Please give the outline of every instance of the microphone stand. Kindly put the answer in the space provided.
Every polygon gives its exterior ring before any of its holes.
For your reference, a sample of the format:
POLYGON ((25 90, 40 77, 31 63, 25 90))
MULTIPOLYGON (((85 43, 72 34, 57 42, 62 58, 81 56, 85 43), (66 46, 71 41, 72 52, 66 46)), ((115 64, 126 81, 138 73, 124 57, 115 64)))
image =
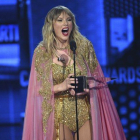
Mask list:
POLYGON ((75 61, 75 50, 73 50, 73 54, 74 66, 74 73, 75 87, 75 99, 76 113, 76 121, 77 135, 77 140, 79 140, 79 136, 78 125, 78 112, 77 103, 77 99, 76 86, 76 74, 75 61))

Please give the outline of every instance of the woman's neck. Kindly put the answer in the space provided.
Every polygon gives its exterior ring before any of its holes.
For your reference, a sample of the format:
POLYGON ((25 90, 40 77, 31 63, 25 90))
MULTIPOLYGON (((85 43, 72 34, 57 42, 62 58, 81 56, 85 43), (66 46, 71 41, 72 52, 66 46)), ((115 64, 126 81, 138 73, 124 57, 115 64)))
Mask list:
POLYGON ((58 41, 57 41, 55 45, 56 47, 56 49, 67 49, 69 44, 69 42, 67 41, 62 42, 58 41))

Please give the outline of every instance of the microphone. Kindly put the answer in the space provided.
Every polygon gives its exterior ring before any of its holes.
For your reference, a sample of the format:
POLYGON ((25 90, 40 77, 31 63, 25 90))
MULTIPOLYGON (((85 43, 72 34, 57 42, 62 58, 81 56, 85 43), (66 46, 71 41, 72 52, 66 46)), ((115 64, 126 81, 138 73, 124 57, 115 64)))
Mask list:
POLYGON ((76 111, 76 122, 77 136, 77 140, 79 140, 79 136, 78 125, 78 112, 77 103, 77 99, 76 86, 76 70, 75 61, 75 57, 76 53, 75 55, 76 46, 76 42, 73 40, 71 40, 70 43, 70 48, 73 52, 73 56, 74 66, 74 77, 75 83, 74 81, 75 86, 74 91, 75 89, 75 103, 76 109, 75 107, 76 111))
POLYGON ((76 46, 76 42, 73 40, 71 40, 70 43, 70 48, 75 54, 75 51, 77 47, 76 46))
POLYGON ((64 54, 62 54, 59 58, 58 56, 58 61, 60 61, 64 64, 67 64, 68 60, 68 57, 64 54))

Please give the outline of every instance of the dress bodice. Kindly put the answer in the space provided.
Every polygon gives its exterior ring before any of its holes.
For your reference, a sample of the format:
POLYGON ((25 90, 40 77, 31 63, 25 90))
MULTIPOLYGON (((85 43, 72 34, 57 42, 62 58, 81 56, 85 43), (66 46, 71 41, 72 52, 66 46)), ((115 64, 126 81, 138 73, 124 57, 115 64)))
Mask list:
MULTIPOLYGON (((62 82, 67 78, 69 74, 74 74, 74 69, 73 65, 69 65, 65 67, 55 63, 52 63, 52 68, 53 72, 52 70, 53 76, 53 80, 54 84, 53 82, 54 85, 58 84, 62 82)), ((80 73, 82 73, 80 69, 76 66, 76 75, 78 76, 82 74, 80 73)))
MULTIPOLYGON (((55 95, 55 125, 57 136, 59 135, 59 123, 64 123, 71 131, 76 132, 75 113, 75 97, 71 95, 70 96, 69 90, 62 92, 58 94, 57 92, 55 95)), ((73 65, 69 65, 65 67, 55 63, 52 63, 52 67, 53 81, 53 85, 55 85, 61 83, 67 78, 69 74, 73 74, 74 72, 74 70, 73 65)), ((90 119, 89 110, 89 103, 87 99, 87 96, 81 96, 77 98, 78 109, 79 115, 78 114, 79 122, 79 128, 82 127, 82 126, 86 121, 90 119)), ((76 65, 76 76, 84 75, 81 69, 76 65)))

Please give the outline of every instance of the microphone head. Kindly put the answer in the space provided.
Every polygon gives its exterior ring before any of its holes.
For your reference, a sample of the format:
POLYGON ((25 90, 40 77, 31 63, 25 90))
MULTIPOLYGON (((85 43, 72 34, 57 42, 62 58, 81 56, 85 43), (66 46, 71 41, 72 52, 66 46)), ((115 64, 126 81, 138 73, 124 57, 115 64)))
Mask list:
POLYGON ((77 50, 76 49, 76 43, 73 39, 71 42, 70 40, 70 49, 73 51, 77 50))
POLYGON ((63 64, 67 64, 68 62, 68 56, 67 56, 64 54, 62 54, 58 59, 59 62, 60 60, 63 64))

